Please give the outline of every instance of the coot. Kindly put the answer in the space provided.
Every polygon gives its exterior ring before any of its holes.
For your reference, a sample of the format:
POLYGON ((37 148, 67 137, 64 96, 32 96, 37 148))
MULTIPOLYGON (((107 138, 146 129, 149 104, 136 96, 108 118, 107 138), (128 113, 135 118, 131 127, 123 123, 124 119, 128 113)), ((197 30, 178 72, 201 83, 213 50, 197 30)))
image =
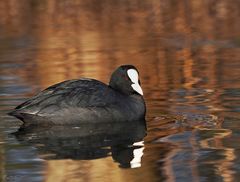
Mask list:
POLYGON ((11 112, 9 114, 23 121, 27 125, 49 125, 47 124, 61 125, 87 123, 114 122, 134 121, 144 119, 146 110, 143 96, 143 92, 140 85, 138 69, 131 65, 123 65, 119 67, 112 73, 109 85, 107 85, 97 80, 85 78, 64 81, 49 87, 33 97, 18 106, 11 112))

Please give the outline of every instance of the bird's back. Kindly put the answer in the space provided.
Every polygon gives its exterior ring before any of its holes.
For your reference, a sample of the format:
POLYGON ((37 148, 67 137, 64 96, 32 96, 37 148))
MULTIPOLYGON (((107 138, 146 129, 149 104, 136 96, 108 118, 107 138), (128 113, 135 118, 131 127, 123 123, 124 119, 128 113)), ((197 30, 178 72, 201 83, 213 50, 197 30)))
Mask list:
POLYGON ((20 105, 16 107, 14 111, 9 114, 14 116, 22 120, 34 120, 39 122, 43 122, 47 120, 52 120, 55 118, 53 122, 59 122, 60 125, 63 120, 68 121, 70 117, 71 120, 82 119, 89 120, 90 118, 92 119, 101 113, 102 116, 106 115, 109 108, 114 108, 117 102, 121 99, 121 95, 113 90, 105 84, 99 81, 92 79, 80 79, 78 80, 70 80, 59 83, 49 87, 20 105), (105 109, 105 112, 102 110, 105 109))

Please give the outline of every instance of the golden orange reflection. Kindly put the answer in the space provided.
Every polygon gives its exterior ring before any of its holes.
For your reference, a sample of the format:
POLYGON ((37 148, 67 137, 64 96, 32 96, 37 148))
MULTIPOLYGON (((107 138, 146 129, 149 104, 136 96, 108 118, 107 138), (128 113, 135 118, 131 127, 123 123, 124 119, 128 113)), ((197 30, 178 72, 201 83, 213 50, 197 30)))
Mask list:
MULTIPOLYGON (((0 33, 9 39, 17 37, 24 46, 24 36, 32 41, 30 47, 23 48, 22 57, 22 62, 29 63, 26 69, 19 69, 16 73, 26 84, 38 86, 44 88, 52 84, 68 79, 83 77, 91 77, 107 83, 112 71, 121 64, 134 64, 139 70, 148 110, 148 116, 154 117, 160 114, 158 110, 175 111, 181 99, 187 100, 184 104, 191 106, 199 106, 203 105, 208 107, 208 111, 215 112, 222 110, 224 106, 221 100, 222 89, 230 87, 235 88, 240 88, 240 81, 233 85, 226 80, 230 78, 239 78, 239 72, 238 67, 229 69, 226 65, 230 58, 235 65, 239 62, 240 52, 238 47, 232 48, 232 40, 240 36, 239 9, 235 2, 221 0, 217 3, 213 1, 169 1, 159 0, 140 1, 134 0, 118 1, 86 1, 82 0, 62 1, 53 0, 49 1, 9 0, 0 2, 0 33), (196 97, 191 95, 180 98, 173 91, 180 89, 192 90, 195 88, 201 88, 208 99, 196 102, 196 97)), ((104 181, 131 181, 137 177, 135 172, 121 169, 109 157, 103 159, 83 161, 71 160, 52 160, 46 161, 46 181, 91 181, 105 175, 104 181)), ((216 173, 227 181, 232 181, 231 162, 235 157, 233 148, 224 149, 225 159, 218 164, 216 173)), ((159 178, 153 165, 143 165, 138 169, 138 173, 143 173, 150 179, 159 178)), ((166 159, 165 170, 170 181, 174 181, 174 173, 171 168, 173 161, 169 160, 179 151, 172 150, 166 159)), ((161 131, 145 140, 150 140, 179 132, 179 128, 161 131)), ((199 181, 195 163, 193 161, 191 171, 194 181, 199 181)), ((203 140, 200 147, 209 147, 208 141, 203 140)), ((196 142, 194 136, 189 142, 194 146, 196 142)))
POLYGON ((224 158, 219 160, 218 161, 214 166, 216 167, 216 173, 220 176, 222 176, 223 180, 229 182, 234 181, 233 173, 234 175, 234 173, 231 168, 232 168, 233 162, 236 159, 235 150, 234 148, 225 147, 222 142, 222 139, 232 134, 232 131, 227 129, 219 129, 215 131, 214 137, 205 139, 200 141, 200 144, 202 148, 218 149, 223 150, 223 152, 224 158))
MULTIPOLYGON (((131 181, 136 179, 135 172, 120 168, 118 163, 113 161, 112 157, 103 158, 92 160, 72 160, 68 159, 64 160, 51 160, 46 161, 46 168, 45 181, 51 181, 55 180, 60 181, 95 181, 97 180, 102 181, 123 181, 127 180, 131 181)), ((136 145, 139 145, 139 143, 143 146, 139 148, 133 150, 134 157, 130 163, 131 168, 137 168, 143 172, 145 167, 140 168, 141 166, 141 162, 144 152, 144 148, 143 142, 137 142, 136 145)), ((153 177, 153 175, 151 171, 146 172, 146 176, 153 177)), ((140 181, 140 176, 139 179, 140 181)))

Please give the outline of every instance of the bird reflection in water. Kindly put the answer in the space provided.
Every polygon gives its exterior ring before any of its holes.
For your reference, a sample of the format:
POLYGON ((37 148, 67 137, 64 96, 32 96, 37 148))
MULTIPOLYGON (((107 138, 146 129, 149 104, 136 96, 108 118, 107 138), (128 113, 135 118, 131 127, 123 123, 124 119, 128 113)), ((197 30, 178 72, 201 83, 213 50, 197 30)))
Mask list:
POLYGON ((63 159, 86 160, 98 159, 110 156, 112 157, 114 161, 119 163, 119 167, 124 168, 134 168, 141 167, 141 159, 143 155, 144 145, 143 139, 146 135, 146 123, 144 119, 140 121, 118 123, 84 124, 76 126, 52 126, 42 127, 36 126, 20 127, 17 132, 13 133, 20 142, 36 147, 41 158, 48 160, 55 159, 63 159))

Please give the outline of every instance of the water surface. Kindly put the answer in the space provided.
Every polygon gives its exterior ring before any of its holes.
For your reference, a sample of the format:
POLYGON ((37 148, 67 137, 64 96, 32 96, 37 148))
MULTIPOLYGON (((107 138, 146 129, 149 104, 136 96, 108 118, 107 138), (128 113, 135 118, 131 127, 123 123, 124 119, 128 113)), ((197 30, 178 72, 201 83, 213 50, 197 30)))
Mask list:
POLYGON ((0 115, 1 119, 0 128, 0 180, 5 181, 189 181, 237 181, 240 177, 240 146, 239 142, 240 132, 240 36, 239 9, 240 5, 238 1, 156 1, 120 0, 114 1, 96 0, 86 1, 34 1, 28 0, 20 1, 11 0, 0 2, 0 115), (103 134, 85 138, 73 134, 82 132, 73 132, 80 128, 70 128, 72 136, 66 136, 61 128, 46 130, 31 130, 22 137, 10 134, 16 132, 21 124, 18 120, 6 115, 7 112, 31 96, 50 85, 68 79, 83 77, 90 77, 108 83, 112 71, 121 64, 133 64, 139 69, 142 85, 147 106, 147 137, 141 132, 130 140, 117 141, 115 139, 126 135, 111 135, 112 138, 106 138, 103 134), (62 134, 56 137, 56 132, 62 134))

